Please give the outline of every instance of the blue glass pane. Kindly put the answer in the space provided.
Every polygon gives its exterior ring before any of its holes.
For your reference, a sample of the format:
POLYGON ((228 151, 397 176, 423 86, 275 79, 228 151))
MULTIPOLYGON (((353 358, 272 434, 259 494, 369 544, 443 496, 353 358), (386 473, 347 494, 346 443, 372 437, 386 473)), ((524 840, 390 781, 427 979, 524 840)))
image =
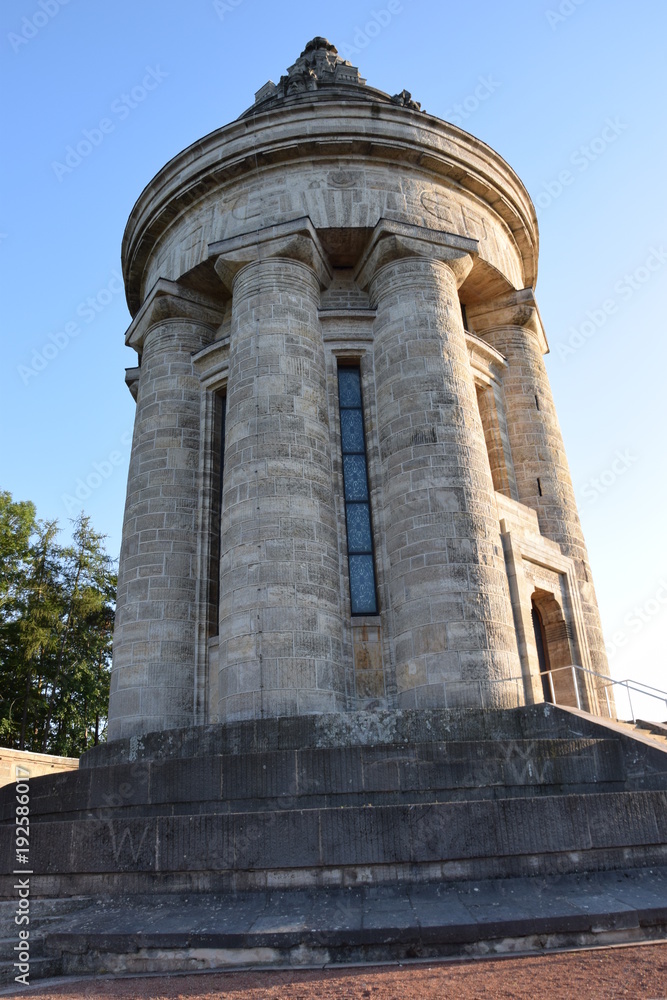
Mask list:
POLYGON ((361 407, 361 399, 360 376, 359 371, 352 369, 339 369, 338 374, 339 398, 341 408, 361 407))
POLYGON ((366 470, 366 461, 364 455, 345 455, 343 458, 343 465, 345 496, 345 501, 368 501, 368 488, 366 470))
POLYGON ((341 419, 342 453, 364 453, 364 443, 362 414, 361 410, 341 410, 340 415, 341 419))
POLYGON ((348 552, 353 553, 368 553, 372 551, 370 513, 368 504, 348 504, 346 508, 347 523, 348 552))
POLYGON ((349 560, 351 607, 353 614, 375 614, 377 611, 374 576, 373 560, 371 555, 350 555, 349 560))

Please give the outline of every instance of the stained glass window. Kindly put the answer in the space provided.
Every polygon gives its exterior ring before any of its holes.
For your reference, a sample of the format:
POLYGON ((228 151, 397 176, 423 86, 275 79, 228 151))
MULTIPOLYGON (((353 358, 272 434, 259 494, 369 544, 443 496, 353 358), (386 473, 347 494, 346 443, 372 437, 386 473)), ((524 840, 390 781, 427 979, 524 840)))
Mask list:
POLYGON ((377 614, 376 582, 372 538, 372 531, 367 472, 367 460, 364 433, 360 373, 358 368, 339 368, 338 379, 346 520, 351 604, 352 615, 377 614))

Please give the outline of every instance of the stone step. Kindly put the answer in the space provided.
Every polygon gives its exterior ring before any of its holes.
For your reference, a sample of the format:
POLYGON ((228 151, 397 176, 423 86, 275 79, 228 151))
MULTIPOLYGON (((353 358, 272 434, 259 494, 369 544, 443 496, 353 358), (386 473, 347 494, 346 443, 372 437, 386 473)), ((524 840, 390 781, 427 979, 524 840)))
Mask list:
POLYGON ((667 722, 654 722, 638 719, 637 718, 636 723, 637 726, 653 731, 657 734, 667 736, 667 722))
MULTIPOLYGON (((49 884, 82 896, 99 890, 99 885, 124 885, 123 873, 140 876, 136 884, 154 885, 168 878, 208 890, 217 884, 255 887, 272 878, 285 885, 336 884, 345 879, 407 880, 419 869, 424 877, 465 878, 482 869, 491 877, 549 871, 654 864, 667 860, 667 791, 648 791, 383 806, 277 810, 216 815, 186 815, 35 823, 31 831, 32 887, 38 893, 52 895, 49 884)), ((0 851, 13 835, 12 827, 0 827, 0 851)), ((11 877, 3 878, 1 895, 12 898, 11 877)))
MULTIPOLYGON (((15 960, 14 950, 19 942, 18 933, 20 928, 16 926, 16 932, 13 936, 9 936, 0 938, 0 963, 15 960)), ((43 935, 38 935, 36 927, 31 924, 29 941, 31 958, 43 956, 43 935)), ((44 932, 48 925, 43 924, 40 929, 44 932)), ((6 927, 3 929, 5 933, 10 929, 6 927)))
MULTIPOLYGON (((152 735, 143 739, 155 745, 141 759, 31 780, 31 818, 107 813, 110 808, 121 808, 129 816, 136 806, 143 806, 147 814, 184 812, 184 804, 199 797, 204 805, 192 811, 228 811, 237 797, 245 798, 245 808, 279 807, 296 794, 307 794, 301 805, 310 808, 334 804, 333 796, 345 796, 338 804, 359 805, 358 794, 377 805, 390 804, 397 792, 412 789, 416 801, 423 801, 423 789, 435 788, 437 800, 455 799, 502 795, 504 786, 508 797, 525 795, 524 788, 536 788, 535 794, 586 791, 596 781, 599 790, 613 790, 615 782, 622 781, 625 789, 667 788, 667 754, 658 739, 632 732, 614 721, 594 719, 585 713, 544 705, 498 713, 459 712, 387 713, 369 723, 369 713, 353 713, 354 718, 344 716, 273 720, 152 735), (325 744, 300 750, 289 747, 301 731, 325 744), (493 739, 462 740, 455 737, 476 731, 496 734, 493 739), (372 771, 393 777, 384 787, 373 787, 372 771), (521 737, 502 739, 497 733, 513 729, 525 731, 521 737), (342 747, 331 746, 333 740, 341 738, 358 741, 342 747), (404 742, 418 731, 424 739, 417 745, 404 742), (213 753, 224 745, 230 753, 213 753), (267 748, 270 735, 277 745, 267 748), (429 759, 428 746, 437 747, 429 759), (206 746, 212 756, 200 755, 206 746), (539 750, 538 766, 531 772, 539 750), (187 748, 193 755, 183 759, 187 748)), ((0 788, 0 822, 13 822, 15 805, 12 786, 0 788)), ((106 749, 114 761, 119 755, 115 743, 106 749)), ((134 741, 135 756, 139 757, 140 741, 134 741)))
POLYGON ((166 895, 95 900, 88 908, 63 921, 48 937, 45 948, 67 974, 105 972, 120 974, 249 966, 253 967, 388 961, 435 957, 492 954, 658 939, 667 933, 667 868, 640 871, 628 870, 561 876, 469 881, 459 883, 244 893, 220 896, 166 895))
MULTIPOLYGON (((160 760, 64 774, 32 787, 30 808, 33 820, 84 819, 90 814, 117 817, 168 815, 191 812, 217 813, 279 808, 311 809, 337 806, 386 805, 402 802, 448 801, 625 790, 627 786, 625 764, 619 739, 572 739, 429 743, 405 747, 392 745, 245 753, 215 757, 160 760)), ((663 776, 653 775, 655 782, 641 787, 667 787, 667 767, 663 776)), ((11 819, 11 801, 5 804, 5 818, 11 819)))
MULTIPOLYGON (((59 958, 45 954, 45 939, 51 930, 58 929, 62 924, 63 919, 91 904, 89 899, 81 899, 31 898, 29 931, 30 981, 60 974, 62 964, 59 958)), ((0 940, 0 986, 13 983, 18 972, 13 963, 18 960, 14 947, 19 943, 19 930, 26 929, 25 925, 17 926, 14 922, 16 907, 16 900, 1 900, 0 905, 0 924, 3 936, 0 940)))
POLYGON ((640 732, 647 732, 666 746, 667 746, 667 724, 653 722, 637 719, 635 725, 635 729, 640 732))
MULTIPOLYGON (((57 898, 42 898, 31 900, 30 917, 30 927, 38 927, 53 919, 59 918, 64 914, 75 911, 82 906, 82 900, 76 897, 67 899, 57 898)), ((12 898, 0 899, 0 925, 6 930, 9 925, 13 923, 17 906, 16 899, 16 892, 12 898)))
MULTIPOLYGON (((387 713, 364 730, 360 718, 349 718, 266 720, 270 729, 254 723, 209 732, 211 749, 226 745, 228 754, 178 756, 205 737, 198 732, 153 749, 144 759, 31 780, 31 892, 37 896, 82 896, 108 887, 110 892, 189 888, 198 892, 278 886, 318 885, 467 878, 479 873, 489 877, 657 864, 667 857, 667 755, 652 738, 628 735, 615 723, 600 723, 584 713, 538 706, 495 714, 493 726, 482 713, 387 713), (313 738, 305 750, 289 748, 301 726, 313 738), (523 729, 522 737, 489 739, 492 729, 523 729), (486 728, 484 741, 455 737, 486 728), (403 738, 418 731, 423 741, 406 744, 403 738), (279 745, 268 749, 263 743, 268 731, 279 745), (233 732, 246 743, 232 752, 233 732)), ((8 819, 0 825, 0 851, 11 857, 14 837, 12 788, 4 796, 8 819)), ((0 896, 12 900, 14 877, 0 875, 0 896)))
POLYGON ((616 720, 615 725, 629 734, 635 734, 644 737, 648 737, 657 745, 667 749, 667 727, 663 727, 658 724, 649 723, 638 720, 636 722, 616 720))
POLYGON ((90 901, 78 899, 72 900, 37 898, 31 900, 29 915, 30 919, 29 924, 16 925, 14 919, 16 911, 16 900, 0 900, 0 925, 3 935, 0 939, 0 967, 3 963, 15 960, 14 950, 19 941, 19 931, 29 929, 29 947, 31 960, 43 957, 43 944, 45 935, 62 921, 63 917, 80 909, 90 901))
POLYGON ((456 741, 463 742, 494 741, 548 738, 599 737, 605 735, 596 730, 594 722, 587 724, 579 712, 573 729, 573 718, 569 711, 547 703, 510 710, 398 710, 360 711, 341 714, 272 718, 170 730, 101 744, 85 753, 79 762, 82 770, 112 765, 178 757, 213 757, 222 755, 285 750, 318 749, 359 745, 402 745, 456 741))
MULTIPOLYGON (((62 972, 62 959, 58 956, 43 956, 37 957, 31 956, 30 962, 29 983, 53 976, 59 976, 62 972)), ((15 984, 15 978, 19 971, 14 965, 13 961, 0 961, 0 986, 11 985, 15 984)), ((25 986, 21 983, 16 983, 17 990, 25 990, 25 986)))

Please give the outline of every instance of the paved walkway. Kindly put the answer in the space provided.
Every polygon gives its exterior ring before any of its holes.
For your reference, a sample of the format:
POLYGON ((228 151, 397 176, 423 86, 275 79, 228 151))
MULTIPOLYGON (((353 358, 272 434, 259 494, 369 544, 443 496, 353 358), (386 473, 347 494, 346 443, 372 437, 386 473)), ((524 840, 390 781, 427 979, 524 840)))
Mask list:
POLYGON ((461 1000, 613 1000, 620 997, 635 1000, 664 1000, 667 996, 667 943, 661 943, 524 957, 451 963, 435 963, 313 971, 277 971, 150 977, 111 980, 100 978, 24 990, 19 994, 27 1000, 39 1000, 107 998, 113 1000, 305 1000, 461 1000))

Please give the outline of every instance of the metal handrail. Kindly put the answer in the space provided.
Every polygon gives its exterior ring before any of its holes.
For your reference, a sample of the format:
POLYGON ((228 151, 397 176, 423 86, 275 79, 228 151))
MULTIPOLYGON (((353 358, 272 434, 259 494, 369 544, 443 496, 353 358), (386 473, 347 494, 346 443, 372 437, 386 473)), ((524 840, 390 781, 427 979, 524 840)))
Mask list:
MULTIPOLYGON (((548 675, 563 670, 572 670, 575 693, 577 700, 577 708, 581 707, 578 687, 574 671, 579 671, 597 678, 605 682, 605 695, 610 719, 612 715, 607 688, 611 686, 625 687, 627 694, 633 724, 636 720, 630 692, 632 690, 647 697, 651 697, 664 702, 667 707, 667 691, 631 679, 617 680, 576 664, 573 664, 540 672, 540 676, 548 675)), ((556 701, 551 677, 549 677, 552 696, 556 701)))
POLYGON ((662 700, 667 699, 667 691, 655 687, 651 685, 648 685, 643 682, 635 680, 631 678, 627 678, 622 681, 614 681, 614 683, 628 684, 632 684, 635 686, 646 688, 652 691, 657 692, 656 697, 660 697, 662 700))

